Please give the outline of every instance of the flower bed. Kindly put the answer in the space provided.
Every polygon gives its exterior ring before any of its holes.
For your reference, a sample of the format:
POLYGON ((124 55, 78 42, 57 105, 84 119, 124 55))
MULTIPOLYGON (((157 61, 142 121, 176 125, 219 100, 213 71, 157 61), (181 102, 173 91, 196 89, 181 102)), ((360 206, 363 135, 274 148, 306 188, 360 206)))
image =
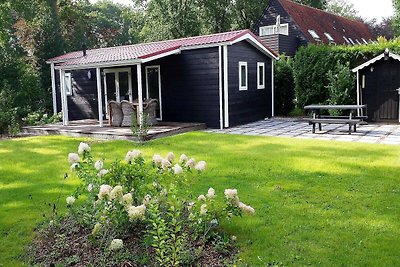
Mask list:
POLYGON ((47 265, 56 264, 91 265, 164 266, 180 266, 203 265, 220 266, 233 261, 236 249, 235 244, 236 237, 226 235, 220 225, 221 220, 230 220, 233 216, 251 215, 255 213, 254 209, 240 201, 237 189, 227 189, 222 193, 209 188, 206 194, 194 198, 189 186, 194 179, 199 179, 207 166, 206 161, 198 161, 183 154, 177 160, 172 152, 165 156, 155 155, 148 161, 141 151, 137 150, 128 151, 124 160, 116 160, 107 167, 103 159, 94 160, 90 146, 82 142, 78 148, 78 153, 69 153, 68 158, 71 171, 81 179, 80 186, 65 200, 70 212, 64 217, 54 216, 40 231, 29 251, 31 263, 47 265))

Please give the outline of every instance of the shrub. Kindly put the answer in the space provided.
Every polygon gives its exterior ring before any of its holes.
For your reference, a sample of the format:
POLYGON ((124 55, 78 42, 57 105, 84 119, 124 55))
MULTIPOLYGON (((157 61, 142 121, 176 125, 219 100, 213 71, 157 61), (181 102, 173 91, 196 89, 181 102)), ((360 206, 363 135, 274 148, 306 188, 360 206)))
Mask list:
POLYGON ((289 114, 289 112, 293 110, 295 106, 294 102, 295 98, 294 89, 295 87, 293 73, 293 68, 292 66, 293 62, 290 58, 282 56, 279 61, 274 64, 274 85, 275 107, 275 111, 276 115, 285 115, 289 114))
MULTIPOLYGON (((338 62, 336 66, 333 70, 328 71, 327 76, 328 80, 328 84, 326 87, 329 93, 328 104, 335 105, 339 105, 354 104, 356 100, 355 92, 354 88, 355 80, 354 76, 349 68, 349 64, 344 65, 338 62)), ((329 112, 333 115, 341 115, 343 111, 337 110, 332 110, 329 112)))
POLYGON ((10 86, 6 84, 5 86, 4 84, 3 90, 0 90, 0 134, 16 134, 19 130, 19 126, 17 122, 17 108, 13 107, 12 90, 11 92, 10 86))
POLYGON ((27 125, 42 125, 54 123, 61 121, 62 117, 62 113, 58 113, 50 116, 45 110, 41 108, 42 109, 28 113, 26 117, 21 120, 27 125))
MULTIPOLYGON (((81 180, 80 186, 66 199, 66 203, 69 208, 69 217, 90 233, 90 239, 100 253, 102 259, 111 251, 117 252, 120 260, 137 260, 137 255, 130 254, 128 249, 130 240, 139 238, 145 249, 145 253, 152 256, 143 260, 145 256, 140 257, 141 261, 139 265, 166 266, 196 265, 196 260, 203 251, 208 252, 203 247, 212 244, 218 245, 218 251, 230 251, 227 247, 232 246, 231 242, 221 242, 226 239, 218 223, 224 218, 229 219, 234 216, 241 216, 245 213, 253 214, 255 209, 239 201, 237 189, 226 189, 223 195, 218 193, 211 187, 205 195, 201 195, 194 199, 189 189, 190 182, 205 171, 207 165, 205 161, 197 162, 183 154, 179 159, 175 159, 175 155, 171 152, 165 157, 154 155, 151 161, 146 160, 142 152, 138 150, 127 151, 124 161, 116 160, 106 169, 102 159, 95 161, 92 156, 90 146, 85 143, 81 143, 78 148, 78 153, 71 153, 67 156, 72 170, 81 180)), ((105 261, 104 265, 109 265, 111 261, 105 261)))

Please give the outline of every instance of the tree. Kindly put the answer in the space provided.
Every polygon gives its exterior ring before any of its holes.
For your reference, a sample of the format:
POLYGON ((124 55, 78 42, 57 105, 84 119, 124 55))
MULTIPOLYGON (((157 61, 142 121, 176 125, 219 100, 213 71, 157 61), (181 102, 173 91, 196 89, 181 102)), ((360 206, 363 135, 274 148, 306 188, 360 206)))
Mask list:
POLYGON ((393 29, 396 37, 400 35, 400 0, 393 0, 392 2, 393 4, 394 10, 393 25, 393 29))
POLYGON ((247 29, 251 28, 256 21, 259 18, 266 7, 269 1, 267 0, 235 0, 233 6, 234 10, 233 15, 234 13, 233 21, 238 29, 247 29))
POLYGON ((352 19, 359 19, 360 17, 357 10, 355 10, 354 4, 348 2, 344 0, 328 0, 326 7, 327 11, 337 15, 352 19))
POLYGON ((371 32, 376 39, 380 36, 384 37, 388 40, 393 39, 395 34, 394 33, 392 25, 392 18, 388 17, 389 18, 383 18, 381 22, 378 23, 376 19, 370 20, 372 21, 367 21, 365 22, 368 26, 371 32))
POLYGON ((202 28, 202 33, 215 33, 228 31, 232 28, 233 13, 232 15, 233 9, 232 0, 199 0, 198 5, 199 3, 200 17, 202 28))

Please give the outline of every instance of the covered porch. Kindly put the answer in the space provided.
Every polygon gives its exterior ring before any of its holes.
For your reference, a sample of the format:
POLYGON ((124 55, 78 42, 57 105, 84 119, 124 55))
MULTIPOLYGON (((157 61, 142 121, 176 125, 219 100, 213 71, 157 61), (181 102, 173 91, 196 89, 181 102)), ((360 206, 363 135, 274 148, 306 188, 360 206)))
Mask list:
MULTIPOLYGON (((100 126, 98 120, 87 120, 70 121, 68 125, 64 125, 61 123, 44 125, 42 126, 31 126, 23 127, 22 131, 24 134, 39 135, 56 135, 54 134, 76 137, 85 137, 112 140, 131 140, 138 141, 137 137, 135 137, 129 127, 113 127, 106 125, 100 126)), ((157 125, 149 128, 147 135, 144 139, 149 140, 174 135, 187 132, 205 129, 206 125, 203 123, 188 123, 166 122, 161 122, 157 125)))

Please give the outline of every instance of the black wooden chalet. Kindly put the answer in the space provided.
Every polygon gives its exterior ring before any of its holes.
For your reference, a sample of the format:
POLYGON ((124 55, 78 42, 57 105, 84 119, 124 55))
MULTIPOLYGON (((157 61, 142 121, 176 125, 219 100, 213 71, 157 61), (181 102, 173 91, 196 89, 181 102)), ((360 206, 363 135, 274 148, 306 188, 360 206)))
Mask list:
POLYGON ((46 61, 51 65, 53 104, 54 113, 62 111, 64 125, 68 125, 69 120, 98 119, 102 128, 103 120, 107 118, 107 103, 111 100, 118 101, 126 100, 133 103, 138 103, 138 114, 142 113, 144 100, 150 98, 158 100, 157 116, 159 121, 178 122, 193 122, 206 123, 208 127, 223 128, 258 120, 273 116, 273 62, 278 56, 267 47, 249 30, 243 30, 210 35, 148 43, 96 49, 72 52, 46 61))
POLYGON ((287 0, 270 0, 269 4, 258 21, 253 28, 253 32, 269 47, 277 53, 281 54, 284 53, 288 56, 293 56, 296 52, 298 47, 309 43, 316 44, 322 43, 325 44, 343 44, 352 45, 365 44, 372 41, 373 37, 369 30, 368 26, 362 22, 348 19, 334 14, 287 0))

